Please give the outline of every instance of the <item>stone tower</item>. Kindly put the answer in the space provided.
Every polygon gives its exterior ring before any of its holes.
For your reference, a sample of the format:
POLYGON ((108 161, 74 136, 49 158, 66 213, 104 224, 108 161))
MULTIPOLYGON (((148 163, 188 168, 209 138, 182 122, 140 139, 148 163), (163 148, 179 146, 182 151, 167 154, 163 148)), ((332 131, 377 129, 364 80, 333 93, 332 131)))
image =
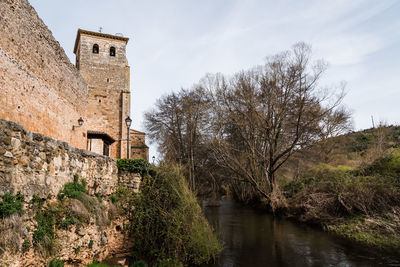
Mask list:
POLYGON ((130 68, 127 61, 126 54, 126 48, 129 38, 120 36, 88 31, 79 29, 77 35, 75 43, 74 52, 76 56, 76 66, 87 83, 88 87, 87 126, 87 149, 101 154, 108 155, 114 158, 119 158, 126 157, 126 146, 127 130, 124 119, 130 115, 130 68))

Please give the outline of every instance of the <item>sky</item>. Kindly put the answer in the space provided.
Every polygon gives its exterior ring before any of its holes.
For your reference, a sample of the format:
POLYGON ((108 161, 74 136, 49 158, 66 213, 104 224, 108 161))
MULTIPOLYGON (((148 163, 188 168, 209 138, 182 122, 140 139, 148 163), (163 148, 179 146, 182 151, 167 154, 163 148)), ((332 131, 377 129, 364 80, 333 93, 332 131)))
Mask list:
MULTIPOLYGON (((327 86, 334 86, 345 80, 347 94, 344 100, 346 107, 352 111, 354 131, 372 127, 371 115, 375 122, 384 121, 388 124, 400 124, 400 1, 394 0, 325 0, 174 0, 115 0, 111 1, 95 0, 30 0, 31 4, 59 42, 72 62, 76 62, 73 48, 78 28, 95 31, 102 27, 102 32, 111 34, 120 33, 130 38, 127 48, 127 56, 131 71, 131 113, 133 121, 133 128, 144 131, 143 114, 154 106, 155 101, 162 96, 182 88, 189 88, 206 74, 219 72, 227 75, 265 63, 265 57, 290 49, 293 44, 301 41, 312 45, 315 59, 323 58, 330 64, 322 83, 327 86)), ((156 146, 152 145, 150 149, 150 158, 156 154, 156 146)))

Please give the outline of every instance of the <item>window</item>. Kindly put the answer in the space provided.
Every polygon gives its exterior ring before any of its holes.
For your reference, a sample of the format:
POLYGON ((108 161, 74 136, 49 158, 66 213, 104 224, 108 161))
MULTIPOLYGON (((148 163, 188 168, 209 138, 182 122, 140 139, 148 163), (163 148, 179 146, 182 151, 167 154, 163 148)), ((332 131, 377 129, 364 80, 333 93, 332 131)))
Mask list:
POLYGON ((91 51, 95 54, 98 54, 99 52, 99 48, 98 44, 94 44, 93 46, 93 50, 91 51))
POLYGON ((115 58, 115 51, 116 53, 115 47, 111 47, 110 50, 110 56, 114 56, 115 58))
POLYGON ((103 145, 103 155, 108 156, 109 156, 110 145, 108 143, 104 142, 103 145))

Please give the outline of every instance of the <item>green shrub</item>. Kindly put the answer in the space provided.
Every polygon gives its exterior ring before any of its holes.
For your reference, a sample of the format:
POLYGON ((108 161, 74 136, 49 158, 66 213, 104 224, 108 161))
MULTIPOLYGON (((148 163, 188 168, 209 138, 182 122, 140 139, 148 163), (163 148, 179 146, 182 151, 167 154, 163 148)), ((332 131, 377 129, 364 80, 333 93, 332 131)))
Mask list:
POLYGON ((44 200, 38 196, 39 195, 34 194, 30 202, 32 204, 43 204, 44 200))
POLYGON ((31 245, 30 241, 27 239, 25 239, 22 245, 22 252, 24 253, 28 251, 31 245))
POLYGON ((1 203, 0 204, 0 217, 2 218, 7 217, 15 213, 17 213, 22 214, 23 208, 23 203, 24 199, 23 195, 19 192, 15 195, 10 194, 12 193, 7 192, 3 195, 1 203))
POLYGON ((370 133, 364 132, 359 132, 361 133, 357 133, 355 139, 351 142, 348 144, 350 152, 365 152, 372 143, 372 136, 370 133))
MULTIPOLYGON (((376 175, 381 176, 392 177, 396 178, 400 177, 400 150, 395 150, 391 153, 378 159, 368 166, 365 167, 360 169, 357 173, 359 175, 376 175)), ((399 183, 400 179, 398 179, 399 183)))
POLYGON ((83 193, 87 193, 87 191, 85 188, 86 184, 85 180, 82 180, 80 184, 79 182, 79 178, 76 174, 74 177, 74 181, 65 184, 63 189, 59 192, 58 197, 60 199, 66 197, 78 199, 82 194, 83 193))
POLYGON ((156 263, 155 267, 183 267, 183 264, 177 261, 178 260, 168 259, 160 259, 162 260, 158 260, 157 265, 156 263))
POLYGON ((103 200, 99 194, 97 193, 95 193, 95 196, 98 201, 98 202, 102 203, 103 201, 103 200))
POLYGON ((52 205, 47 207, 46 207, 41 210, 37 211, 37 212, 34 218, 37 222, 37 228, 33 234, 33 243, 35 247, 39 247, 39 245, 50 253, 53 249, 54 245, 55 231, 56 222, 60 215, 60 212, 56 205, 52 205))
POLYGON ((217 239, 203 215, 202 211, 195 197, 188 187, 184 178, 174 171, 162 166, 153 176, 147 175, 143 178, 141 186, 141 193, 134 196, 135 207, 131 220, 131 226, 132 234, 136 244, 134 254, 137 259, 145 259, 154 265, 159 260, 167 259, 175 264, 181 262, 187 264, 200 264, 208 261, 217 255, 221 250, 221 245, 217 239))
POLYGON ((52 267, 64 267, 64 262, 62 260, 56 259, 52 259, 49 263, 49 265, 47 266, 52 267))
POLYGON ((119 196, 115 194, 111 194, 109 198, 110 199, 112 203, 116 203, 119 199, 119 196))
POLYGON ((88 244, 88 248, 91 249, 93 248, 94 242, 93 240, 90 240, 88 244))
POLYGON ((141 174, 142 177, 146 175, 147 174, 153 175, 154 171, 146 160, 142 159, 118 159, 117 162, 118 169, 126 171, 133 173, 137 173, 141 174))
POLYGON ((63 229, 69 229, 71 225, 75 225, 79 223, 80 222, 78 218, 77 218, 75 214, 68 210, 66 211, 65 212, 65 218, 60 222, 58 222, 59 227, 63 229))
POLYGON ((130 265, 129 267, 148 267, 147 263, 145 261, 141 260, 139 261, 137 261, 130 265))

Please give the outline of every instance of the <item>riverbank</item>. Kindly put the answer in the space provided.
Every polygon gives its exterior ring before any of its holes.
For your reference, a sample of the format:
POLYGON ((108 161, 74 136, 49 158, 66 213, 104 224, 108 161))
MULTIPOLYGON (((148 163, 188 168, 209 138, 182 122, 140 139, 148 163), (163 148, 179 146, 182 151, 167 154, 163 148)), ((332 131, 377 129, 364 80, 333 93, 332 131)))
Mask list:
POLYGON ((333 166, 325 164, 316 165, 299 178, 286 184, 283 189, 287 201, 286 216, 297 221, 321 226, 324 230, 359 243, 383 250, 400 253, 400 150, 392 150, 382 157, 376 160, 371 164, 354 168, 347 166, 333 166))

